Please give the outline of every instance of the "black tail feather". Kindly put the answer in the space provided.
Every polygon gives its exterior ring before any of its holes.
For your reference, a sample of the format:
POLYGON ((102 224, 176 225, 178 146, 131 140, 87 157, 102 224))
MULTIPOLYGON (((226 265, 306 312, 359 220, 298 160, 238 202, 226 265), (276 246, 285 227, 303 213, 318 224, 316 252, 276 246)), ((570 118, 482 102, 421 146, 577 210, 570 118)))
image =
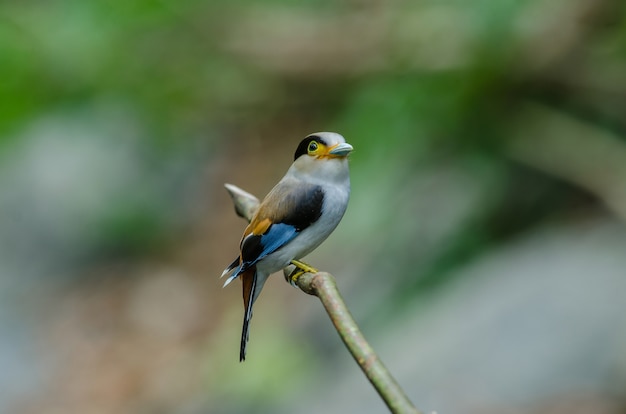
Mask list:
POLYGON ((232 263, 227 266, 224 270, 221 276, 222 277, 224 276, 234 269, 239 265, 240 260, 239 256, 235 258, 232 263))
POLYGON ((246 351, 247 343, 249 339, 249 327, 250 321, 252 317, 252 311, 254 300, 254 293, 256 288, 257 280, 257 275, 255 270, 254 273, 249 290, 249 296, 247 301, 245 301, 245 309, 243 321, 243 325, 241 338, 240 351, 240 362, 244 361, 246 356, 246 351))

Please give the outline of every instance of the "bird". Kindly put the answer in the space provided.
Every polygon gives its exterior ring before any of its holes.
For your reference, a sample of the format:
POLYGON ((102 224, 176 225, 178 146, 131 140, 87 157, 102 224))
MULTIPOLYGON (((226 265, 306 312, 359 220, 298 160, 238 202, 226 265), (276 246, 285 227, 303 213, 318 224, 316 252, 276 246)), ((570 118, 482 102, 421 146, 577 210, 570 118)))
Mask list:
POLYGON ((263 199, 244 232, 239 245, 239 254, 224 270, 221 277, 233 272, 224 283, 224 288, 237 278, 242 279, 244 312, 240 349, 240 362, 245 360, 253 306, 269 276, 291 264, 296 267, 287 279, 294 285, 298 277, 305 273, 317 273, 316 269, 299 260, 319 246, 335 229, 346 211, 350 195, 350 184, 348 156, 353 150, 352 145, 348 144, 342 135, 334 132, 318 132, 306 136, 297 146, 292 164, 284 176, 263 199))

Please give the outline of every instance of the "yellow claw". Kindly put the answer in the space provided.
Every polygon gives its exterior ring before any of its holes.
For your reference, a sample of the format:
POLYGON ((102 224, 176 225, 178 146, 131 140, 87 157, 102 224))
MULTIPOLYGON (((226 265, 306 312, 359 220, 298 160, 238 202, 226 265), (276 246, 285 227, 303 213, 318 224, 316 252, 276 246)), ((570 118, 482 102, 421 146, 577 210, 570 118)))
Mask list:
POLYGON ((307 264, 300 261, 293 259, 295 260, 291 260, 291 264, 292 264, 296 267, 287 278, 288 281, 292 286, 296 287, 296 283, 299 277, 305 273, 318 273, 318 270, 307 264))
POLYGON ((302 271, 302 273, 318 273, 319 271, 315 268, 303 262, 293 259, 295 260, 291 260, 291 264, 292 264, 302 271))

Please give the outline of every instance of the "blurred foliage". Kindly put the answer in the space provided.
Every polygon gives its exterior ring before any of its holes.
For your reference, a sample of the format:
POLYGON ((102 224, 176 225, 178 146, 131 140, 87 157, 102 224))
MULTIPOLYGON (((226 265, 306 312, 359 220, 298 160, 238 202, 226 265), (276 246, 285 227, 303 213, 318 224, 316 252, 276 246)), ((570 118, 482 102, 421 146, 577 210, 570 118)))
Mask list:
MULTIPOLYGON (((171 276, 190 289, 180 303, 197 303, 200 322, 188 322, 187 336, 168 340, 208 377, 218 374, 202 385, 216 392, 205 401, 197 389, 190 405, 221 407, 231 412, 274 411, 283 385, 308 384, 306 373, 322 360, 332 367, 341 350, 310 321, 304 339, 287 339, 284 331, 254 340, 269 359, 242 374, 226 362, 232 337, 224 305, 213 278, 233 254, 239 234, 221 184, 229 180, 251 191, 267 190, 287 166, 297 140, 315 130, 337 130, 355 146, 351 167, 354 196, 341 228, 320 251, 328 264, 345 273, 346 293, 365 328, 383 335, 390 322, 415 312, 415 305, 447 288, 472 261, 550 225, 574 226, 607 214, 622 224, 626 218, 626 116, 626 4, 618 0, 439 0, 377 2, 367 0, 294 2, 125 0, 26 0, 0 2, 0 227, 0 288, 7 297, 39 299, 61 279, 74 281, 75 287, 51 302, 112 315, 112 325, 129 323, 118 301, 145 304, 132 296, 142 272, 163 260, 170 267, 186 269, 186 276, 171 276), (123 262, 128 269, 112 272, 110 285, 90 285, 84 275, 123 262), (237 396, 237 380, 242 382, 241 402, 214 402, 237 396)), ((114 348, 125 341, 139 356, 141 328, 115 331, 101 341, 114 348)), ((61 309, 59 318, 68 317, 75 328, 59 348, 82 349, 81 330, 97 317, 74 320, 61 309)), ((170 301, 168 284, 147 306, 155 320, 170 301)), ((295 317, 277 305, 272 316, 280 325, 295 317)), ((178 407, 184 391, 165 402, 149 402, 160 407, 178 407)), ((134 397, 122 396, 119 407, 133 407, 134 397)), ((63 321, 48 324, 65 333, 63 321)), ((48 394, 71 395, 52 387, 48 394)), ((41 391, 40 400, 55 399, 41 391)), ((107 365, 94 358, 98 370, 107 365)))

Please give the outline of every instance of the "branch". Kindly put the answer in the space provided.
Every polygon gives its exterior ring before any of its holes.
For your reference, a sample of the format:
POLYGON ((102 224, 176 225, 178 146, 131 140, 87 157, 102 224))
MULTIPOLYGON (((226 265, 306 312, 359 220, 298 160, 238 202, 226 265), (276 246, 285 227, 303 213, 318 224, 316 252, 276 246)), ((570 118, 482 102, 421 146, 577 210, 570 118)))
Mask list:
MULTIPOLYGON (((324 272, 319 272, 315 274, 306 273, 299 277, 296 282, 297 286, 304 292, 318 297, 323 305, 338 333, 351 354, 362 370, 386 404, 392 413, 405 414, 422 414, 413 405, 397 382, 392 376, 375 352, 367 342, 349 311, 338 289, 334 278, 331 274, 324 272)), ((224 184, 233 201, 237 214, 249 221, 257 210, 259 203, 258 199, 252 195, 231 184, 224 184)), ((285 269, 285 276, 289 275, 290 270, 285 269)))

